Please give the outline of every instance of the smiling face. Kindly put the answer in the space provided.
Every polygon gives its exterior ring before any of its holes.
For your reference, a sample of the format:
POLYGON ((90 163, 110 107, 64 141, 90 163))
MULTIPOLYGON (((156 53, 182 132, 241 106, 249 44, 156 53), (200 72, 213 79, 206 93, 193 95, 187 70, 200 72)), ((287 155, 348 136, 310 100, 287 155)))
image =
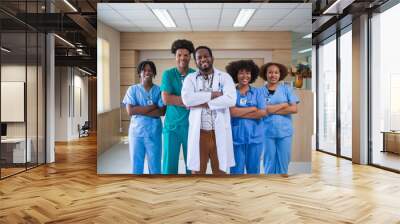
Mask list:
POLYGON ((145 64, 142 71, 141 72, 140 76, 143 82, 152 82, 153 76, 154 78, 154 73, 151 68, 149 64, 145 64))
POLYGON ((175 54, 176 58, 177 67, 179 68, 183 68, 184 69, 188 68, 190 60, 190 54, 189 50, 182 48, 178 49, 177 49, 175 54))
POLYGON ((244 86, 249 85, 251 80, 251 71, 250 71, 246 69, 240 69, 238 72, 237 77, 239 85, 244 86))
POLYGON ((273 84, 275 84, 279 82, 280 76, 280 72, 279 67, 275 65, 272 65, 268 67, 267 72, 267 79, 268 83, 273 84))
POLYGON ((207 49, 203 48, 199 49, 198 49, 196 53, 196 64, 200 71, 206 73, 208 73, 212 71, 213 67, 213 59, 210 54, 210 53, 207 49))

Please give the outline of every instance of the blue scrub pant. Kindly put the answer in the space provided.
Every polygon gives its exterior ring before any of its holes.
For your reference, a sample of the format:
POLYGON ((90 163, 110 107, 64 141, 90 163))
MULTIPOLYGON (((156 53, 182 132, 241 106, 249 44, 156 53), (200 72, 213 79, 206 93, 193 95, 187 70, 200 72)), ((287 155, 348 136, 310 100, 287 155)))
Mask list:
MULTIPOLYGON (((163 133, 163 167, 162 174, 178 174, 178 170, 180 150, 182 145, 185 164, 185 168, 188 161, 186 161, 187 157, 187 150, 188 130, 188 126, 178 126, 173 130, 171 130, 164 128, 163 133)), ((191 171, 186 169, 186 174, 191 174, 191 171)))
POLYGON ((161 133, 159 136, 145 137, 137 137, 133 136, 129 138, 129 142, 133 168, 133 174, 143 174, 145 157, 146 155, 147 159, 147 165, 148 163, 149 174, 161 174, 161 133))
POLYGON ((261 155, 263 148, 263 143, 259 143, 257 144, 245 144, 235 145, 234 143, 234 148, 235 166, 230 168, 230 174, 244 174, 245 169, 246 167, 246 173, 249 174, 259 174, 260 172, 260 163, 261 155))
POLYGON ((272 138, 266 137, 264 144, 264 164, 265 174, 288 174, 288 167, 290 160, 291 156, 292 136, 286 136, 288 137, 276 138, 272 138))

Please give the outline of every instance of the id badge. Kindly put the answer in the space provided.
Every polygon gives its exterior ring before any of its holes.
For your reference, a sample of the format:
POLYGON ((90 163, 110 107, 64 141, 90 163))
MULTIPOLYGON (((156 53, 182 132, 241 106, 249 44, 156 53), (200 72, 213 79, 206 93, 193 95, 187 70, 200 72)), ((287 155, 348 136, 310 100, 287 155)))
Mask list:
POLYGON ((271 98, 269 97, 266 98, 266 103, 270 103, 271 102, 271 98))
POLYGON ((240 100, 239 104, 242 106, 246 106, 247 102, 247 98, 240 98, 240 100))

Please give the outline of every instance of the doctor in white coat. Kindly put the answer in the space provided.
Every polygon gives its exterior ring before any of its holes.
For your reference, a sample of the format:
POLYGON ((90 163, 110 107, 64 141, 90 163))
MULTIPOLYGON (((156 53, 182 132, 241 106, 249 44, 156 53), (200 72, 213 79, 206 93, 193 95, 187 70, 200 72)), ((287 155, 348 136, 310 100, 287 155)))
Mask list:
POLYGON ((205 46, 201 46, 195 49, 194 55, 199 71, 189 74, 184 81, 181 93, 183 103, 190 109, 189 120, 188 143, 187 168, 197 174, 205 174, 208 162, 210 160, 213 174, 222 174, 227 173, 229 169, 235 165, 230 116, 230 112, 229 108, 235 105, 236 101, 236 91, 234 83, 232 79, 228 74, 218 70, 213 67, 213 58, 211 49, 205 46))

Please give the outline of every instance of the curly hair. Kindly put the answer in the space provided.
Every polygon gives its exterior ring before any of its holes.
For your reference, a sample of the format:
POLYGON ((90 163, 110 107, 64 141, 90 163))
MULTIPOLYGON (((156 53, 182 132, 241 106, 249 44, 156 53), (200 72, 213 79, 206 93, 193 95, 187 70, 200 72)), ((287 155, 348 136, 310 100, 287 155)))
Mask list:
POLYGON ((140 77, 141 72, 144 70, 145 66, 145 65, 149 65, 152 71, 154 76, 157 74, 156 67, 153 61, 147 60, 140 62, 137 67, 137 73, 140 77))
POLYGON ((287 67, 282 64, 273 62, 269 62, 271 63, 264 64, 260 69, 260 73, 259 75, 263 80, 267 81, 267 71, 270 66, 277 66, 279 70, 280 74, 279 81, 283 80, 288 75, 288 71, 287 67))
POLYGON ((256 80, 259 73, 259 69, 257 65, 255 64, 253 60, 241 60, 237 61, 234 61, 229 63, 225 68, 228 74, 230 74, 230 75, 235 83, 239 83, 238 78, 239 71, 244 69, 245 70, 250 72, 251 74, 251 78, 250 83, 252 83, 256 80))
POLYGON ((190 52, 188 53, 191 54, 194 52, 194 46, 192 42, 188 40, 184 39, 179 39, 174 41, 171 47, 171 52, 172 54, 176 54, 176 51, 179 49, 186 49, 190 52))

